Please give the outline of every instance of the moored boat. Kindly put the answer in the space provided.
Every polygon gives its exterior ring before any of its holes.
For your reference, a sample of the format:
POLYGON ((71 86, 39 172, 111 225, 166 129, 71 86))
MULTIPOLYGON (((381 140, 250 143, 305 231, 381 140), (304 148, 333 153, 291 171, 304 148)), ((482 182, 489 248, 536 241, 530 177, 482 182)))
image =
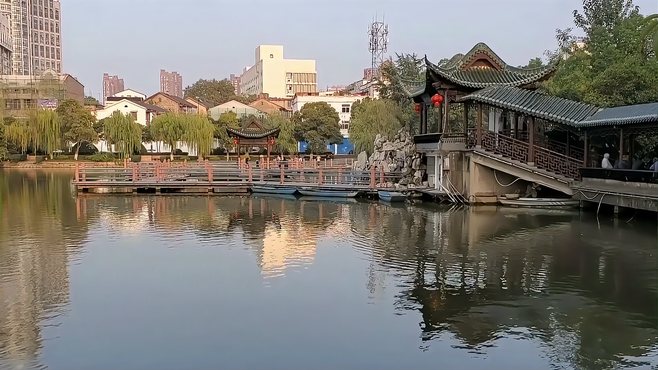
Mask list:
POLYGON ((400 192, 378 190, 378 195, 380 200, 387 202, 403 202, 407 199, 406 195, 400 192))
POLYGON ((264 186, 254 185, 250 188, 254 193, 277 194, 287 195, 291 195, 297 192, 297 187, 279 186, 264 186))
POLYGON ((580 205, 578 200, 555 198, 520 198, 518 199, 500 199, 499 201, 502 205, 516 207, 544 208, 567 208, 576 207, 580 205))
POLYGON ((359 193, 359 191, 325 188, 317 188, 303 187, 297 190, 304 196, 325 197, 352 198, 356 197, 359 193))

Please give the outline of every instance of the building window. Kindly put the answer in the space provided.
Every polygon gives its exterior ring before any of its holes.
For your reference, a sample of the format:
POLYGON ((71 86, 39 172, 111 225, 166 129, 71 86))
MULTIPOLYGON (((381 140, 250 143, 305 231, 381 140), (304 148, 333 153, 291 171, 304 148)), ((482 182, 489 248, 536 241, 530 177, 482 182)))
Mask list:
POLYGON ((48 36, 46 34, 45 40, 45 44, 48 45, 49 45, 50 41, 48 36))
POLYGON ((55 9, 55 19, 58 20, 59 20, 59 10, 57 9, 55 9))
POLYGON ((135 111, 131 111, 130 114, 130 115, 132 118, 132 119, 136 121, 137 119, 137 113, 139 112, 135 111))
POLYGON ((54 32, 54 22, 51 21, 50 24, 50 32, 54 32))
POLYGON ((51 35, 50 40, 50 45, 55 45, 55 39, 54 35, 51 35))
POLYGON ((274 56, 273 54, 270 54, 270 57, 271 59, 275 57, 274 56))
POLYGON ((58 34, 56 37, 56 46, 60 46, 60 37, 58 34))
POLYGON ((11 99, 11 109, 13 109, 17 110, 21 109, 21 99, 11 99))
POLYGON ((33 28, 37 29, 38 27, 38 21, 35 17, 35 19, 33 19, 33 28))
POLYGON ((50 69, 51 67, 50 61, 46 61, 46 69, 50 69))
POLYGON ((343 104, 342 107, 342 113, 350 113, 350 104, 343 104))
POLYGON ((44 42, 44 34, 42 33, 40 33, 40 37, 39 40, 42 45, 44 42))
POLYGON ((55 32, 59 34, 60 32, 59 23, 56 23, 55 26, 55 32))
POLYGON ((40 56, 43 57, 45 56, 44 46, 40 46, 40 56))
POLYGON ((57 62, 57 72, 61 72, 61 66, 60 62, 57 62))
POLYGON ((340 129, 343 130, 349 130, 349 124, 350 122, 345 120, 341 122, 340 129))
POLYGON ((25 99, 24 101, 24 105, 26 109, 29 109, 36 108, 36 101, 31 99, 25 99))
POLYGON ((50 49, 51 48, 47 47, 45 49, 46 54, 44 55, 48 58, 50 58, 50 49))
POLYGON ((39 29, 42 30, 43 30, 43 21, 41 20, 39 20, 39 29))
POLYGON ((54 17, 53 9, 50 9, 50 19, 53 19, 54 17))
POLYGON ((51 47, 51 56, 54 60, 55 56, 55 48, 53 47, 51 47))

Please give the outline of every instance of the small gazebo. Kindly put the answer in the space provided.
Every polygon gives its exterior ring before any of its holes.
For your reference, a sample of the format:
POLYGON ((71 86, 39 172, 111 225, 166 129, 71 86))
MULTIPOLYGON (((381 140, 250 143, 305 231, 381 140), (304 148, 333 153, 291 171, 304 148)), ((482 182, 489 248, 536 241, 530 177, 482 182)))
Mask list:
POLYGON ((280 128, 266 129, 260 121, 253 117, 242 126, 243 127, 237 129, 228 127, 227 130, 228 135, 233 138, 233 141, 236 146, 238 155, 238 162, 241 148, 245 147, 247 151, 253 147, 267 148, 267 159, 269 164, 269 162, 271 151, 275 139, 279 136, 280 128))

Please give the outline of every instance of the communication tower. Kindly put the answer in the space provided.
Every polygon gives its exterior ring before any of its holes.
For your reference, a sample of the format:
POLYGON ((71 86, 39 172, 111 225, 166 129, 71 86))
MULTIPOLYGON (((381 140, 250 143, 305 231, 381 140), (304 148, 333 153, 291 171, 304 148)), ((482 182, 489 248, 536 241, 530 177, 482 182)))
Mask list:
POLYGON ((378 78, 380 74, 380 67, 384 60, 384 56, 387 51, 388 40, 388 25, 384 23, 384 19, 380 22, 375 18, 368 28, 369 42, 369 50, 372 56, 371 75, 373 79, 378 78))

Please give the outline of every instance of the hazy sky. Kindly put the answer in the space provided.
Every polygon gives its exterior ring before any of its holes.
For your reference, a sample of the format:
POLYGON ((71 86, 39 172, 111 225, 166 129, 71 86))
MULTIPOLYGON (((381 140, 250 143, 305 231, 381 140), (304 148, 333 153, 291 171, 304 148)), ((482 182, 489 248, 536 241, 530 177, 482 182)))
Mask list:
MULTIPOLYGON (((125 86, 149 95, 159 91, 159 72, 161 68, 181 73, 185 87, 202 78, 227 78, 231 73, 239 74, 244 67, 254 65, 254 50, 260 44, 278 44, 284 46, 284 58, 315 59, 319 87, 348 84, 360 78, 370 63, 367 28, 376 13, 389 24, 389 56, 397 52, 425 54, 434 62, 467 51, 478 42, 485 42, 509 64, 520 65, 550 49, 556 48, 555 28, 573 27, 572 10, 581 8, 581 0, 381 0, 377 1, 365 0, 241 0, 62 0, 62 14, 64 71, 77 77, 85 86, 86 92, 98 97, 101 90, 103 73, 116 74, 125 80, 125 86)), ((658 13, 658 0, 634 0, 644 14, 658 13)))

